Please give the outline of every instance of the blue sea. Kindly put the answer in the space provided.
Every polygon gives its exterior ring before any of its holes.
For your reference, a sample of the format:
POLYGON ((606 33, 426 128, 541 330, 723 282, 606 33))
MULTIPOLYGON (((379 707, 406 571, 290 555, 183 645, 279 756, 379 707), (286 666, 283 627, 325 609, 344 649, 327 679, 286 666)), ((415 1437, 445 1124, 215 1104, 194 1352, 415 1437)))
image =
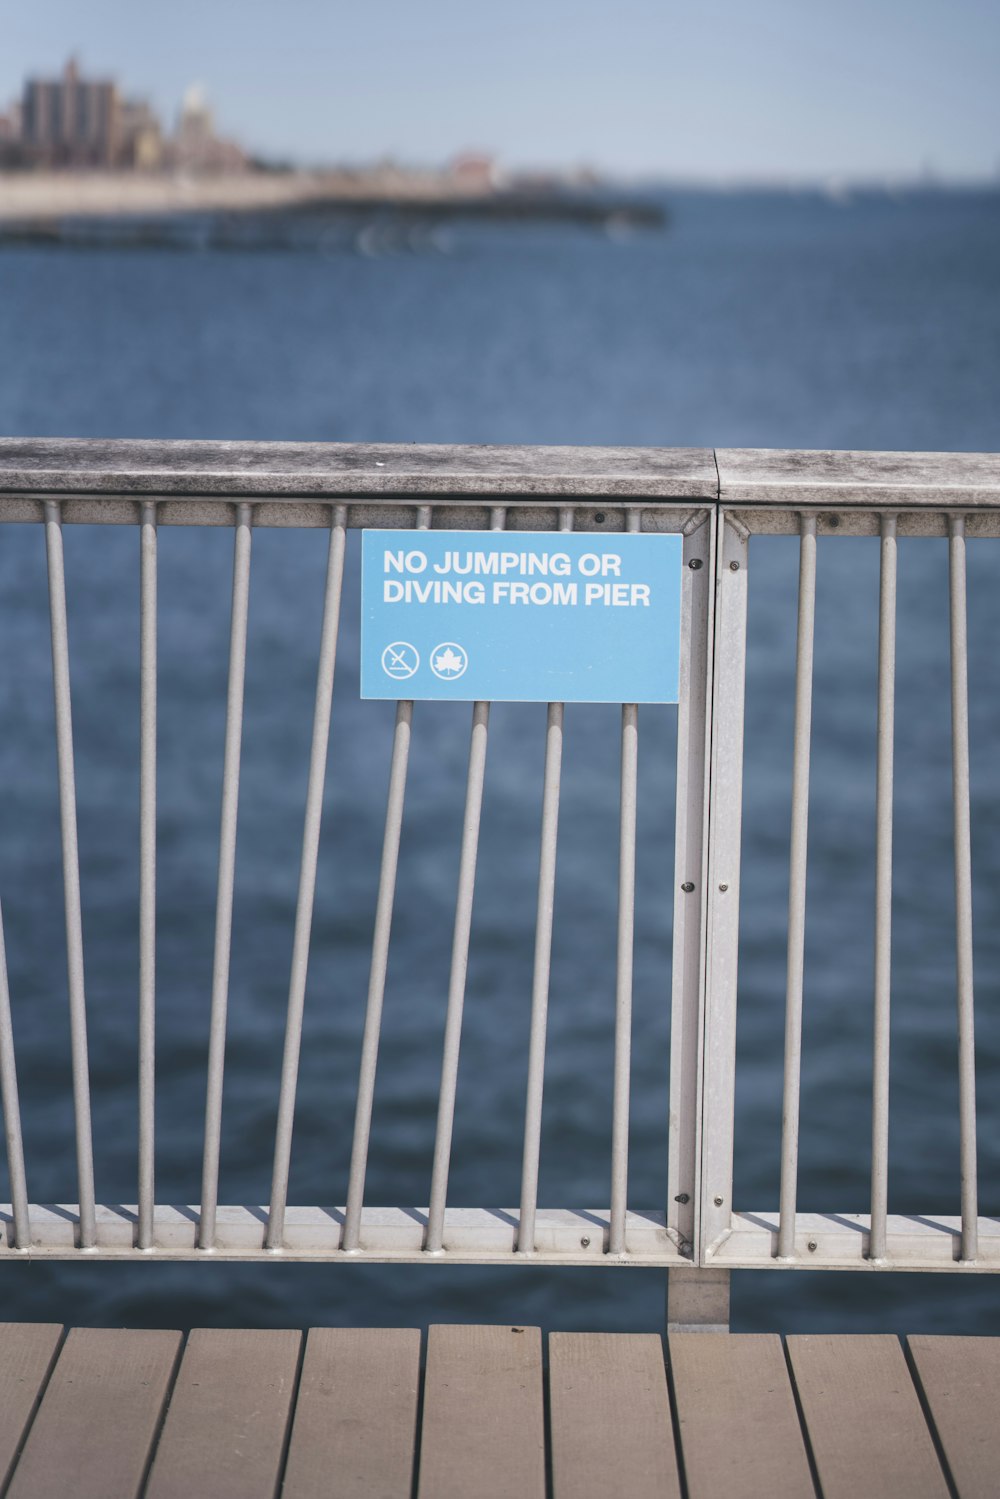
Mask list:
MULTIPOLYGON (((4 435, 1000 450, 1000 192, 927 192, 831 198, 809 193, 670 193, 670 229, 613 239, 579 227, 456 226, 419 253, 241 253, 8 248, 0 252, 0 429, 4 435)), ((877 544, 838 537, 820 545, 803 1088, 800 1209, 866 1211, 870 1128, 877 544)), ((221 1187, 222 1202, 267 1201, 326 557, 322 532, 259 531, 254 550, 221 1187)), ((936 539, 900 542, 890 1211, 957 1213, 958 1175, 946 546, 936 539)), ((198 1198, 217 862, 232 532, 165 528, 161 534, 157 1187, 160 1201, 198 1198)), ((0 1277, 0 1317, 116 1325, 423 1325, 437 1320, 537 1322, 548 1328, 660 1329, 662 1272, 423 1267, 50 1264, 6 1264, 0 1277)), ((66 528, 98 1200, 135 1201, 138 781, 137 536, 132 528, 66 528)), ((0 870, 31 1197, 44 1203, 76 1199, 44 539, 39 526, 0 529, 0 870)), ((352 536, 333 721, 290 1201, 344 1201, 390 747, 393 707, 358 699, 358 536, 352 536)), ((620 716, 613 707, 567 709, 540 1204, 586 1206, 608 1202, 620 716)), ((518 1200, 545 708, 500 703, 493 712, 449 1201, 506 1206, 518 1200)), ((751 543, 735 1202, 750 1209, 777 1205, 797 551, 792 539, 751 543)), ((469 725, 468 707, 426 703, 417 707, 366 1200, 383 1205, 425 1203, 429 1182, 469 725)), ((640 711, 640 807, 630 1205, 659 1208, 665 1196, 676 709, 640 711)), ((981 1212, 1000 1214, 1000 604, 994 542, 970 545, 970 658, 981 1212)), ((755 1272, 734 1277, 734 1327, 745 1330, 1000 1331, 993 1277, 755 1272)))

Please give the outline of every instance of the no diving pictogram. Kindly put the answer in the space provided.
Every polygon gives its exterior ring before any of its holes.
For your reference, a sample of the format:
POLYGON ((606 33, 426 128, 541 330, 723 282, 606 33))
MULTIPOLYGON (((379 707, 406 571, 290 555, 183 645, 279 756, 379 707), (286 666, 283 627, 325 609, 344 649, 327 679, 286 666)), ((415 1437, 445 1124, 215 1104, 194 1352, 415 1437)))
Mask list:
POLYGON ((381 661, 383 671, 394 680, 404 680, 413 676, 419 667, 420 661, 419 653, 413 645, 404 641, 396 641, 386 646, 382 654, 381 661))

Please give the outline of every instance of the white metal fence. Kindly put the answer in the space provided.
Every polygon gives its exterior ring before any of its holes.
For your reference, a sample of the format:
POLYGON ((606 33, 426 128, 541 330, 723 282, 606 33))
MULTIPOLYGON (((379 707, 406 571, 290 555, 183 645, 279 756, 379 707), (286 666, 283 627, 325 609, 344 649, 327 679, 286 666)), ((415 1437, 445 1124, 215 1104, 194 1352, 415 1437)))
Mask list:
POLYGON ((10 994, 0 945, 0 1078, 12 1203, 4 1214, 2 1252, 10 1256, 225 1257, 656 1265, 712 1278, 737 1267, 1000 1269, 1000 1228, 977 1207, 965 582, 966 537, 1000 534, 1000 462, 989 455, 734 453, 693 450, 453 449, 303 445, 39 442, 0 441, 0 522, 44 527, 47 556, 62 843, 78 1194, 70 1208, 33 1205, 21 1133, 10 994), (367 1204, 366 1179, 414 713, 405 700, 396 710, 349 1171, 340 1207, 289 1203, 289 1182, 348 529, 374 527, 673 532, 683 534, 682 661, 678 732, 669 1105, 663 1136, 668 1201, 637 1206, 629 1198, 629 1130, 639 711, 622 704, 611 1175, 605 1204, 539 1205, 538 1187, 563 737, 562 704, 547 710, 520 1204, 449 1205, 449 1180, 491 704, 473 704, 432 1172, 417 1207, 367 1204), (860 533, 881 547, 871 1202, 833 1203, 825 1215, 796 1212, 816 549, 860 533), (325 528, 330 539, 269 1201, 264 1208, 218 1202, 249 591, 254 531, 275 526, 325 528), (962 1164, 954 1217, 890 1217, 887 1202, 895 588, 897 536, 947 535, 950 555, 957 983, 962 1164), (193 1208, 156 1201, 157 538, 162 526, 228 526, 234 534, 231 630, 200 1203, 193 1208), (135 1207, 101 1206, 95 1185, 63 528, 76 523, 134 526, 140 582, 141 735, 140 756, 139 1172, 135 1207), (732 1200, 746 613, 752 537, 798 534, 800 554, 780 1202, 740 1212, 732 1200))
POLYGON ((720 454, 720 584, 718 598, 709 896, 702 1213, 699 1248, 702 1263, 716 1266, 984 1270, 1000 1268, 1000 1223, 979 1213, 977 1178, 966 565, 967 538, 1000 536, 997 459, 964 455, 748 453, 720 454), (830 1213, 797 1213, 807 884, 817 551, 851 537, 868 537, 880 553, 877 651, 877 730, 875 764, 874 970, 872 984, 872 1064, 870 1196, 866 1203, 833 1203, 830 1213), (951 1214, 936 1211, 938 1204, 914 1202, 908 1214, 889 1214, 890 1024, 892 957, 897 554, 899 538, 946 538, 950 612, 950 688, 954 881, 955 1029, 957 1037, 960 1161, 951 1214), (748 541, 782 534, 799 536, 799 560, 779 1202, 768 1210, 734 1211, 731 1202, 736 1004, 736 914, 727 897, 737 887, 739 847, 730 830, 739 826, 747 614, 748 541))

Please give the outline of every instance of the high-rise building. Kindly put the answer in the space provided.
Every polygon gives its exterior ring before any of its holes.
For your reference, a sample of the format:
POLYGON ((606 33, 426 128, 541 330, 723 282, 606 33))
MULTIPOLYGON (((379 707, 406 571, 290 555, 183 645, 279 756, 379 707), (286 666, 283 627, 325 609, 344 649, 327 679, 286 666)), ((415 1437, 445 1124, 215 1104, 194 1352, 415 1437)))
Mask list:
POLYGON ((75 59, 71 58, 59 78, 30 78, 24 83, 22 101, 0 117, 0 167, 139 170, 144 172, 177 171, 199 174, 225 174, 247 170, 248 157, 238 143, 215 134, 213 117, 203 89, 195 84, 186 91, 173 136, 166 135, 152 106, 146 99, 122 96, 113 81, 83 78, 75 59))
POLYGON ((80 76, 75 59, 70 58, 60 79, 30 79, 25 83, 22 108, 22 140, 36 158, 52 165, 109 167, 117 162, 120 146, 120 104, 115 84, 108 80, 87 80, 80 76))

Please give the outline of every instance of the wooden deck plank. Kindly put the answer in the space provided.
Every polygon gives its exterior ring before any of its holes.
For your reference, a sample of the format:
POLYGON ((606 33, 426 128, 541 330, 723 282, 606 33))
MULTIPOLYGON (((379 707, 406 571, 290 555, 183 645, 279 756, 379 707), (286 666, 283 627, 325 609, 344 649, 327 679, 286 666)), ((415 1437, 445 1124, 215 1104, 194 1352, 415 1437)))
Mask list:
POLYGON ((281 1499, 411 1499, 420 1367, 420 1335, 418 1330, 321 1328, 308 1333, 281 1499))
POLYGON ((1000 1338, 974 1336, 912 1336, 907 1339, 912 1359, 954 1484, 960 1499, 994 1499, 1000 1483, 1000 1338))
POLYGON ((2 1493, 41 1397, 58 1349, 63 1329, 59 1324, 28 1324, 0 1323, 0 1347, 4 1351, 0 1363, 0 1493, 2 1493))
POLYGON ((787 1341, 792 1370, 824 1499, 855 1499, 859 1493, 877 1494, 882 1499, 947 1499, 948 1489, 898 1338, 891 1335, 790 1336, 787 1341))
MULTIPOLYGON (((1000 1338, 911 1337, 913 1376, 894 1336, 793 1336, 788 1339, 789 1372, 778 1337, 674 1333, 668 1341, 683 1464, 679 1474, 661 1340, 655 1335, 553 1334, 549 1343, 552 1475, 554 1499, 597 1499, 616 1492, 677 1499, 685 1480, 689 1499, 814 1499, 803 1422, 822 1499, 877 1495, 882 1499, 986 1499, 996 1493, 1000 1458, 1000 1338), (952 1489, 939 1461, 934 1432, 947 1462, 952 1489)), ((181 1361, 179 1333, 75 1329, 59 1352, 60 1327, 11 1324, 0 1329, 0 1482, 13 1464, 7 1499, 137 1499, 141 1492, 158 1499, 277 1499, 409 1499, 413 1478, 420 1339, 415 1330, 316 1329, 310 1333, 299 1381, 299 1332, 195 1332, 181 1361)), ((544 1499, 544 1415, 539 1330, 445 1326, 430 1329, 419 1481, 419 1499, 544 1499)))
POLYGON ((202 1329, 191 1332, 180 1367, 148 1482, 145 1499, 191 1499, 195 1494, 209 1499, 274 1499, 281 1474, 302 1338, 299 1331, 202 1329))
POLYGON ((679 1499, 680 1489, 662 1341, 654 1334, 553 1333, 548 1337, 552 1468, 554 1499, 604 1499, 615 1493, 642 1495, 654 1499, 679 1499))
POLYGON ((172 1380, 181 1341, 179 1332, 107 1329, 75 1329, 70 1332, 55 1365, 8 1490, 8 1499, 50 1499, 65 1492, 75 1499, 137 1499, 143 1481, 172 1380))
POLYGON ((668 1336, 669 1357, 678 1417, 681 1452, 689 1499, 775 1499, 814 1499, 814 1487, 780 1337, 769 1334, 679 1333, 668 1336))
POLYGON ((545 1467, 541 1336, 538 1328, 436 1325, 429 1328, 420 1460, 419 1499, 526 1499, 545 1499, 545 1467))

